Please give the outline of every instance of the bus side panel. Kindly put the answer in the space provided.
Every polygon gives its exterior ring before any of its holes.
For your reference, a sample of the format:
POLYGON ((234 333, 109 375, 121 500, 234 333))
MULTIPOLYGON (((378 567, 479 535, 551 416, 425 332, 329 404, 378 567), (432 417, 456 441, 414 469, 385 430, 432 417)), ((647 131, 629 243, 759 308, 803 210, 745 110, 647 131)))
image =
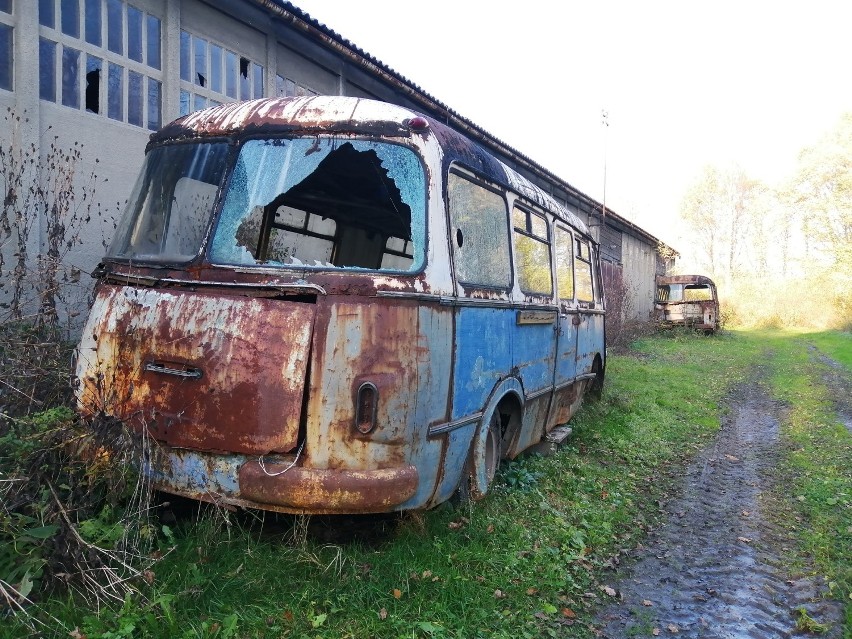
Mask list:
POLYGON ((445 422, 449 411, 450 387, 452 368, 452 344, 453 317, 451 308, 437 306, 421 306, 418 311, 418 323, 417 340, 414 348, 417 354, 417 390, 415 416, 418 437, 424 438, 413 448, 411 462, 417 467, 420 479, 416 494, 408 501, 401 505, 400 509, 420 508, 426 505, 433 496, 438 481, 459 466, 458 460, 450 454, 456 448, 446 446, 445 439, 454 433, 430 439, 425 439, 425 432, 429 425, 445 422))
POLYGON ((522 426, 509 447, 508 454, 512 458, 527 448, 539 442, 544 434, 554 377, 557 319, 557 313, 535 313, 542 318, 542 323, 523 324, 524 311, 516 311, 519 320, 513 328, 513 360, 515 369, 521 380, 527 401, 524 406, 522 426), (544 322, 546 315, 551 315, 552 322, 544 322))
POLYGON ((577 374, 582 375, 591 371, 596 354, 604 354, 604 315, 597 313, 584 313, 580 311, 580 324, 578 328, 577 357, 577 374))
POLYGON ((468 307, 459 307, 456 314, 455 357, 453 372, 453 384, 452 419, 458 419, 482 411, 490 394, 498 382, 509 374, 513 365, 512 350, 512 335, 515 329, 516 311, 511 309, 468 307))
MULTIPOLYGON (((552 312, 552 321, 544 323, 517 324, 512 327, 513 353, 513 363, 527 396, 551 387, 553 383, 555 356, 557 319, 556 312, 552 312)), ((523 317, 523 311, 516 311, 517 317, 523 317)))

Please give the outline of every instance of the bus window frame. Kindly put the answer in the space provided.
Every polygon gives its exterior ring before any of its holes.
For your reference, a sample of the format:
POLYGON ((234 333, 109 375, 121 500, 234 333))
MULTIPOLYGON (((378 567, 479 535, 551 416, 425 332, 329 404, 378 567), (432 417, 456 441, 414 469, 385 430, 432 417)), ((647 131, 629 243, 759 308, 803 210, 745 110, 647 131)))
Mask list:
POLYGON ((520 271, 518 270, 519 260, 514 259, 513 275, 519 291, 525 296, 552 302, 557 296, 554 268, 554 250, 552 224, 550 219, 554 215, 540 210, 524 200, 519 196, 508 190, 507 194, 516 195, 510 204, 510 225, 511 245, 513 256, 517 249, 515 242, 515 232, 547 245, 548 265, 551 288, 550 292, 528 291, 521 287, 520 271), (532 226, 531 221, 532 215, 539 218, 544 222, 547 238, 542 238, 536 235, 528 229, 532 226), (514 213, 516 209, 525 214, 526 229, 521 229, 514 225, 514 213))
POLYGON ((554 275, 556 279, 556 284, 555 295, 559 303, 568 303, 573 306, 576 305, 576 278, 574 249, 576 240, 575 231, 571 226, 558 219, 557 219, 554 225, 554 237, 552 246, 554 251, 554 261, 558 265, 554 270, 554 275), (562 298, 559 294, 559 274, 558 259, 556 259, 557 235, 560 230, 566 232, 569 240, 568 253, 570 259, 571 283, 571 297, 562 298))
MULTIPOLYGON (((385 277, 419 277, 425 274, 429 265, 430 241, 430 216, 433 205, 430 195, 430 180, 427 160, 420 145, 411 143, 411 139, 377 136, 366 134, 348 136, 333 132, 311 135, 274 131, 245 133, 221 138, 230 142, 231 147, 226 173, 214 206, 212 222, 209 226, 200 254, 205 262, 217 268, 248 270, 259 275, 273 275, 293 271, 309 274, 319 273, 338 274, 368 274, 385 277), (234 176, 234 169, 244 146, 252 141, 311 139, 309 138, 338 139, 343 143, 355 140, 390 144, 406 148, 414 154, 421 168, 424 179, 423 204, 423 253, 421 267, 415 270, 377 269, 362 267, 329 267, 304 264, 271 265, 267 263, 249 264, 233 264, 212 259, 213 242, 222 221, 223 208, 234 176)), ((179 142, 167 142, 162 145, 198 143, 199 139, 190 139, 179 142)), ((312 215, 320 215, 312 211, 307 212, 312 215)))
POLYGON ((511 207, 508 196, 510 192, 505 188, 491 182, 463 164, 453 162, 446 171, 446 178, 443 185, 447 239, 452 276, 456 295, 463 297, 470 297, 470 292, 476 290, 499 292, 510 296, 516 285, 514 252, 511 234, 512 230, 511 207), (457 243, 454 229, 452 208, 450 204, 450 180, 453 175, 465 180, 474 185, 491 192, 500 197, 504 205, 504 211, 508 261, 508 269, 509 281, 506 286, 496 286, 463 280, 459 278, 456 264, 457 250, 457 243))

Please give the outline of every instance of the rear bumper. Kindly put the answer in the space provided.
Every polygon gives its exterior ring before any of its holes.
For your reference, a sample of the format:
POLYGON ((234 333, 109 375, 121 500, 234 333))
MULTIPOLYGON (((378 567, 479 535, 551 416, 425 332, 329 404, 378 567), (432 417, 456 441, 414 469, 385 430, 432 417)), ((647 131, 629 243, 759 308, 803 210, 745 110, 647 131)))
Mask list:
POLYGON ((290 465, 293 460, 279 459, 275 461, 268 460, 262 465, 257 459, 235 454, 215 454, 158 446, 144 465, 144 471, 155 487, 166 492, 204 501, 283 512, 321 514, 361 514, 393 511, 416 494, 419 478, 418 470, 412 465, 385 469, 367 470, 347 470, 313 469, 290 465))
POLYGON ((312 469, 293 467, 286 471, 286 465, 267 464, 263 467, 255 460, 242 465, 239 471, 239 484, 242 497, 261 504, 268 504, 306 512, 325 513, 357 513, 388 512, 414 496, 417 488, 418 474, 414 466, 364 471, 312 469))

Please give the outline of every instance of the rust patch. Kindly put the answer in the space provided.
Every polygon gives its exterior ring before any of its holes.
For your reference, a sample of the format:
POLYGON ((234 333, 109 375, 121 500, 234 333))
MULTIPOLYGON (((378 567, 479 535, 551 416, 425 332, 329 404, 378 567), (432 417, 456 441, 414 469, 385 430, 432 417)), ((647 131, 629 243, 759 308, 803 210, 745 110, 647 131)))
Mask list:
POLYGON ((139 428, 145 427, 157 439, 175 447, 254 454, 291 451, 296 447, 315 305, 311 304, 219 295, 185 291, 173 292, 101 285, 91 316, 101 318, 91 337, 95 347, 80 350, 81 404, 91 412, 103 411, 139 428))
POLYGON ((287 466, 269 465, 263 467, 257 462, 248 462, 240 468, 239 475, 241 497, 263 504, 269 504, 314 512, 362 513, 371 512, 387 512, 415 495, 419 474, 414 466, 369 471, 341 470, 322 470, 294 467, 287 470, 287 466))

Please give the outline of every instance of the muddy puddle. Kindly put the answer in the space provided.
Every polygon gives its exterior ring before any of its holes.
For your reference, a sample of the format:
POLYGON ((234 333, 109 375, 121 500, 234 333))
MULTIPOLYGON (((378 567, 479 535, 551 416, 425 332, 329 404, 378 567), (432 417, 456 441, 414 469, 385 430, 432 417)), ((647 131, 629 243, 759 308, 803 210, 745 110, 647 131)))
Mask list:
POLYGON ((811 619, 830 627, 821 637, 840 638, 841 605, 821 599, 825 583, 791 573, 782 556, 792 543, 783 527, 772 524, 765 510, 779 443, 779 425, 784 407, 771 400, 756 382, 735 392, 717 438, 700 452, 687 470, 680 493, 666 505, 665 525, 657 529, 626 563, 619 582, 614 584, 617 602, 602 610, 597 624, 602 636, 611 639, 658 636, 715 639, 768 639, 800 636, 794 629, 803 609, 811 619))

